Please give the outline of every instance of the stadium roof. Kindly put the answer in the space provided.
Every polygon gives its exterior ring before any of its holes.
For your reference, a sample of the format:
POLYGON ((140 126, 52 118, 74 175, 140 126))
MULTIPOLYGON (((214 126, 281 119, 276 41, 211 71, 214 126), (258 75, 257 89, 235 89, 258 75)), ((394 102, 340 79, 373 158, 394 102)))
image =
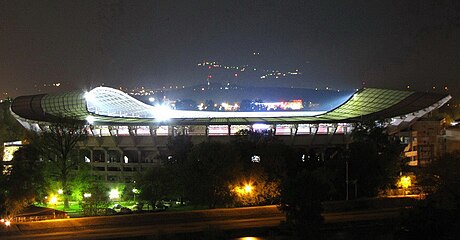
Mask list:
POLYGON ((59 94, 45 94, 19 97, 13 100, 11 109, 18 117, 25 120, 41 122, 57 122, 65 120, 74 120, 97 125, 202 125, 253 124, 257 123, 276 124, 327 123, 369 121, 391 119, 398 124, 404 121, 409 121, 441 106, 450 100, 451 96, 444 94, 428 93, 369 88, 362 89, 356 92, 344 103, 329 111, 279 111, 257 112, 229 112, 172 110, 162 106, 151 106, 140 101, 119 90, 106 87, 97 87, 88 92, 71 92, 59 94))

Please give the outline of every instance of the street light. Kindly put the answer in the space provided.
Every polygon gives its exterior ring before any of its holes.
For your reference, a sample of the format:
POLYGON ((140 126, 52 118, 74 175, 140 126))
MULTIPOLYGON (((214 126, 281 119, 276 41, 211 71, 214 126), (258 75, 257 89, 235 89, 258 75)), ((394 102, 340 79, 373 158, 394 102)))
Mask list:
POLYGON ((242 186, 236 186, 234 189, 234 190, 237 194, 241 196, 246 195, 247 195, 251 194, 254 189, 254 188, 251 183, 246 183, 242 186))
POLYGON ((54 204, 56 205, 57 201, 58 200, 56 196, 52 196, 49 201, 49 203, 54 204))
POLYGON ((252 192, 253 188, 250 184, 246 184, 244 187, 244 191, 248 194, 252 192))
POLYGON ((411 181, 411 177, 409 176, 401 176, 398 182, 398 186, 402 188, 403 188, 404 195, 406 195, 408 191, 407 191, 410 186, 411 188, 412 183, 411 181))
POLYGON ((111 199, 115 199, 119 198, 119 191, 116 189, 112 189, 109 193, 109 198, 111 199))
POLYGON ((404 189, 406 189, 410 187, 411 185, 411 180, 410 176, 401 176, 399 183, 400 186, 404 189))
POLYGON ((135 198, 136 194, 139 194, 140 191, 138 190, 140 189, 134 188, 132 190, 133 193, 134 203, 136 203, 136 199, 135 198))

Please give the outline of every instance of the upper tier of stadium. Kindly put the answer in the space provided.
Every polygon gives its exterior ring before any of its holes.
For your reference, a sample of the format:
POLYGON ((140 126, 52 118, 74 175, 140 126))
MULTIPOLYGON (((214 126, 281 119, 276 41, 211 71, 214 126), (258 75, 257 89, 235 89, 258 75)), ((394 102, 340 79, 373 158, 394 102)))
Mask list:
POLYGON ((44 94, 16 97, 11 106, 12 112, 18 117, 24 120, 37 122, 50 123, 68 120, 97 125, 132 125, 136 126, 153 125, 232 125, 241 124, 245 125, 258 123, 271 124, 335 123, 346 123, 392 119, 393 123, 408 121, 421 116, 441 106, 451 99, 451 95, 432 93, 370 88, 362 89, 353 93, 349 99, 328 111, 269 111, 245 112, 241 111, 231 112, 183 110, 174 110, 161 106, 154 106, 146 104, 117 89, 106 87, 97 87, 88 92, 78 91, 56 94, 44 94))

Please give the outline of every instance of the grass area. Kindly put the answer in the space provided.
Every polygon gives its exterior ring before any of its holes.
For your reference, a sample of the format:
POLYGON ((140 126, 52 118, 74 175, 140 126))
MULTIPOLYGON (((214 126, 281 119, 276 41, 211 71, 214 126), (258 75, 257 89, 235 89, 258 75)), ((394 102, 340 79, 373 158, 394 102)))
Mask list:
MULTIPOLYGON (((83 217, 82 212, 83 210, 78 202, 74 201, 69 201, 69 208, 65 209, 64 206, 64 202, 59 201, 54 204, 34 204, 37 206, 51 208, 58 210, 64 211, 68 213, 70 217, 74 218, 77 217, 83 217)), ((205 206, 183 205, 179 206, 180 205, 174 205, 164 210, 165 211, 174 211, 174 212, 198 210, 209 209, 205 206)), ((133 201, 114 201, 107 207, 112 208, 115 204, 119 204, 123 207, 131 208, 136 203, 133 201)), ((143 211, 152 211, 153 209, 146 204, 143 205, 143 211)))

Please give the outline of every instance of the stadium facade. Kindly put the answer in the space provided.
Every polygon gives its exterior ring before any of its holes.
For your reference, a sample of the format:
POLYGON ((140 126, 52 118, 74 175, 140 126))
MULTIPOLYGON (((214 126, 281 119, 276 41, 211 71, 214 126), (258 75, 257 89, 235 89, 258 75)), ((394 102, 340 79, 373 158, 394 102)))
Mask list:
POLYGON ((395 130, 409 126, 414 121, 449 101, 451 95, 370 88, 362 89, 352 94, 348 99, 331 110, 325 111, 268 111, 264 112, 172 110, 164 106, 153 106, 142 102, 119 90, 106 87, 97 87, 88 92, 78 91, 59 94, 46 94, 17 97, 11 105, 12 113, 23 126, 34 131, 42 131, 50 124, 64 120, 70 120, 86 125, 89 138, 80 145, 80 152, 85 161, 90 162, 94 173, 99 179, 111 182, 131 182, 135 174, 145 168, 162 164, 159 156, 167 154, 168 138, 181 134, 190 136, 195 143, 207 140, 226 141, 242 129, 263 130, 286 142, 295 146, 309 148, 320 146, 342 145, 348 142, 354 123, 382 120, 386 120, 390 128, 395 130))

